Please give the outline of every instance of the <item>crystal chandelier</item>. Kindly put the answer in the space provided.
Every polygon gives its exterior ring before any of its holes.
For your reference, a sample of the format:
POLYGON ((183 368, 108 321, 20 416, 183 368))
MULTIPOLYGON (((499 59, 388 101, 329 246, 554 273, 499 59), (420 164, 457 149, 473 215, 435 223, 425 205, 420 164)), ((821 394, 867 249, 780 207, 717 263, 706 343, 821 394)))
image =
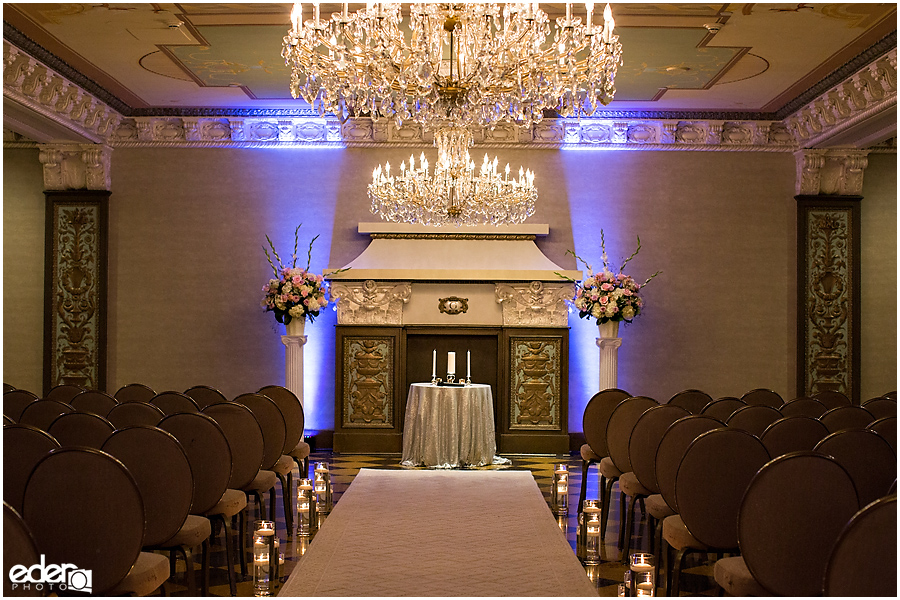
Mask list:
POLYGON ((414 156, 410 155, 408 167, 403 160, 397 175, 392 174, 390 163, 375 168, 372 182, 367 189, 372 203, 370 211, 388 221, 442 225, 446 223, 457 225, 488 224, 499 225, 520 223, 533 214, 537 192, 533 184, 534 176, 533 171, 520 168, 517 177, 511 177, 509 165, 500 174, 496 157, 491 162, 486 154, 480 168, 470 159, 468 149, 473 143, 473 134, 469 129, 460 127, 445 127, 435 132, 435 145, 438 149, 437 161, 432 172, 423 152, 416 166, 414 156))
POLYGON ((301 3, 294 4, 291 29, 284 38, 282 54, 291 70, 291 94, 317 107, 321 115, 328 111, 344 119, 352 115, 369 115, 373 119, 393 119, 398 127, 411 121, 433 129, 444 125, 491 127, 504 120, 527 126, 540 121, 546 108, 565 116, 591 116, 599 106, 611 102, 615 93, 614 82, 622 51, 608 4, 605 9, 603 26, 593 24, 593 2, 586 2, 586 19, 572 15, 572 3, 566 3, 566 17, 557 17, 551 36, 551 19, 534 3, 506 3, 502 9, 495 3, 417 3, 409 5, 408 24, 402 24, 401 3, 366 3, 366 7, 350 14, 347 3, 328 20, 320 18, 319 2, 312 2, 312 18, 304 22, 301 3))

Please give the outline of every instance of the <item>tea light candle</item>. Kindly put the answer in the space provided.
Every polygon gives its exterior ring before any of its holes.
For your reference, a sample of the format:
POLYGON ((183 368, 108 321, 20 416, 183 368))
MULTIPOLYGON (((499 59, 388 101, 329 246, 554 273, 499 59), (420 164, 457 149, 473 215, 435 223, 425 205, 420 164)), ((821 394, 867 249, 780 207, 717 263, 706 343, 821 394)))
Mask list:
POLYGON ((631 570, 637 572, 648 572, 653 570, 653 555, 649 553, 633 553, 631 556, 631 570))

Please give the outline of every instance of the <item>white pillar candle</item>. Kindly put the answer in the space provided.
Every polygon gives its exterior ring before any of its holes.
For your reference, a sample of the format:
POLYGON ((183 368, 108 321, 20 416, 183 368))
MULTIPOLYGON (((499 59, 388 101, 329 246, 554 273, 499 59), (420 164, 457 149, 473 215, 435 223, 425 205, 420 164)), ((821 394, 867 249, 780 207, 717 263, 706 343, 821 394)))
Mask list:
POLYGON ((455 374, 455 352, 448 352, 447 373, 450 374, 455 374))
POLYGON ((470 366, 470 351, 467 350, 467 379, 471 379, 470 366))
POLYGON ((432 375, 433 380, 436 376, 436 350, 433 350, 433 354, 432 375))

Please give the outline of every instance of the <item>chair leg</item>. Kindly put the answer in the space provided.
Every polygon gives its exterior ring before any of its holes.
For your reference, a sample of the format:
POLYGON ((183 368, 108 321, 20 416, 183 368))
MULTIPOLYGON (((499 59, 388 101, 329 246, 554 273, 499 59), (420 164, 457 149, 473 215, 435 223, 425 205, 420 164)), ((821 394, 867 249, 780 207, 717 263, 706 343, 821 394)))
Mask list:
MULTIPOLYGON (((282 496, 286 528, 287 532, 292 531, 292 515, 290 509, 290 492, 292 488, 292 473, 287 473, 286 477, 278 473, 278 478, 281 484, 282 496)), ((273 487, 272 494, 272 499, 271 512, 274 519, 275 509, 275 492, 273 487)))
MULTIPOLYGON (((654 540, 655 549, 654 547, 655 557, 654 565, 655 573, 655 580, 658 586, 660 581, 659 577, 661 561, 663 560, 664 556, 662 549, 662 524, 663 518, 656 521, 654 540)), ((666 585, 663 581, 664 594, 666 590, 666 585)))
POLYGON ((197 596, 197 591, 195 578, 193 554, 193 549, 188 553, 188 549, 182 546, 176 549, 181 551, 185 561, 186 577, 189 595, 193 596, 197 596))
POLYGON ((201 546, 202 554, 202 563, 201 568, 202 572, 201 595, 205 597, 209 595, 210 577, 210 562, 209 541, 205 539, 201 546))
POLYGON ((249 509, 249 507, 239 513, 240 536, 239 537, 239 552, 241 567, 241 573, 243 578, 246 579, 248 574, 247 571, 246 548, 247 525, 245 515, 245 511, 249 509))
POLYGON ((674 560, 674 568, 672 574, 672 579, 671 588, 673 597, 678 597, 680 594, 680 578, 684 563, 685 556, 693 550, 686 547, 678 550, 674 560))
MULTIPOLYGON (((230 591, 232 596, 237 596, 236 583, 236 575, 234 571, 234 560, 231 528, 222 515, 215 516, 222 519, 225 541, 226 559, 228 571, 230 591)), ((208 573, 206 583, 208 592, 208 573)), ((207 547, 207 552, 210 550, 207 547)))
POLYGON ((619 538, 617 547, 621 549, 624 545, 625 533, 624 522, 626 517, 625 510, 625 501, 626 495, 620 491, 619 496, 619 538))
POLYGON ((629 554, 631 546, 631 540, 634 527, 634 507, 637 496, 631 496, 628 504, 627 513, 625 517, 624 538, 622 557, 622 562, 628 564, 629 554))
POLYGON ((274 522, 276 518, 275 515, 276 491, 274 486, 268 491, 269 497, 269 509, 268 513, 270 516, 272 521, 274 522))
POLYGON ((583 512, 583 505, 586 497, 587 485, 587 481, 589 469, 591 463, 588 461, 582 460, 581 483, 579 500, 577 513, 583 512))
POLYGON ((611 493, 615 480, 613 479, 606 479, 604 488, 601 512, 601 543, 605 540, 605 536, 609 514, 609 506, 611 499, 611 493))

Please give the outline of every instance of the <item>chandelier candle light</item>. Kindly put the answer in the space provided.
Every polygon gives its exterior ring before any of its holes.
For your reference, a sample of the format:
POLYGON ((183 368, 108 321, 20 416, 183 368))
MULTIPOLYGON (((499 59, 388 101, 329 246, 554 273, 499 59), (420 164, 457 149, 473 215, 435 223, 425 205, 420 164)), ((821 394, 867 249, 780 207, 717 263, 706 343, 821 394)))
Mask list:
POLYGON ((566 17, 558 16, 551 36, 551 19, 535 2, 498 4, 494 3, 413 3, 404 11, 400 3, 366 3, 366 8, 351 13, 346 2, 340 11, 323 20, 319 2, 313 2, 305 22, 303 3, 295 3, 291 16, 291 28, 283 39, 282 55, 291 70, 290 92, 318 108, 320 115, 330 112, 344 120, 352 115, 369 115, 374 119, 392 119, 398 127, 409 121, 429 127, 446 122, 462 126, 475 125, 492 127, 504 119, 528 127, 542 119, 546 108, 564 117, 592 116, 598 107, 609 104, 615 95, 615 77, 622 53, 610 7, 606 6, 603 25, 594 24, 594 2, 585 2, 584 19, 573 14, 573 3, 566 3, 566 17))
POLYGON ((529 169, 519 168, 517 177, 512 175, 508 163, 502 173, 498 169, 498 158, 491 160, 486 154, 479 168, 471 158, 468 150, 473 144, 473 134, 469 129, 457 126, 439 129, 435 134, 435 143, 439 155, 432 171, 423 151, 417 165, 413 154, 409 156, 409 165, 403 160, 397 174, 392 174, 389 162, 374 168, 372 182, 368 187, 368 194, 371 201, 371 212, 390 222, 404 222, 440 225, 447 223, 455 225, 485 224, 500 225, 521 223, 534 213, 537 191, 534 185, 534 173, 529 169))

